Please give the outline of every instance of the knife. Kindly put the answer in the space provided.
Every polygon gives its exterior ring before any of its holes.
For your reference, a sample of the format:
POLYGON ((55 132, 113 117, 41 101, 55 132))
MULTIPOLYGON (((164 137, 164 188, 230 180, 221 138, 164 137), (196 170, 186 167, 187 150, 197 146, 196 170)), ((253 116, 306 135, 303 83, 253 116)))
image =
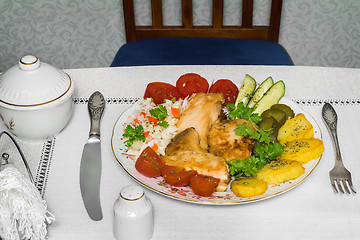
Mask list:
POLYGON ((86 209, 88 214, 92 220, 97 221, 101 220, 103 218, 100 200, 100 189, 101 167, 100 121, 105 107, 105 101, 103 96, 100 92, 96 91, 90 97, 88 103, 88 108, 90 116, 91 123, 88 142, 84 146, 81 160, 80 171, 80 186, 82 198, 86 209))

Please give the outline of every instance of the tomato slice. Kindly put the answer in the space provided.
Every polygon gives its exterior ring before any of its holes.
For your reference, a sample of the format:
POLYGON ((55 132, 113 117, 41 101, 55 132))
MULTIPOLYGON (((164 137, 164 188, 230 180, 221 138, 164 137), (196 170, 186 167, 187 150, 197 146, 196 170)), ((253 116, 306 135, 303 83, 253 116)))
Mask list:
POLYGON ((142 174, 145 176, 150 177, 156 177, 161 175, 161 170, 165 164, 164 163, 163 161, 159 156, 152 148, 148 147, 146 147, 140 155, 137 160, 135 164, 135 168, 142 174))
POLYGON ((194 93, 198 93, 200 92, 207 93, 209 86, 208 82, 206 79, 195 73, 188 73, 183 75, 178 79, 176 83, 176 87, 178 88, 181 93, 182 98, 184 98, 188 96, 190 96, 194 93))
POLYGON ((179 90, 174 86, 168 83, 160 82, 153 82, 148 84, 146 89, 145 91, 144 98, 148 98, 151 97, 154 101, 154 103, 159 104, 163 103, 165 99, 167 99, 171 100, 175 98, 177 101, 181 96, 181 94, 179 90))
POLYGON ((214 84, 212 84, 209 90, 210 93, 222 93, 225 99, 223 106, 225 106, 230 103, 235 103, 237 96, 239 91, 237 86, 230 80, 226 79, 219 79, 221 80, 217 80, 214 84))
POLYGON ((196 174, 196 172, 194 171, 188 171, 182 167, 176 166, 165 165, 161 170, 161 173, 164 178, 165 182, 173 186, 182 187, 190 184, 190 176, 196 174))
POLYGON ((194 193, 198 195, 207 197, 212 195, 220 181, 218 178, 210 177, 212 176, 207 176, 199 174, 195 174, 190 177, 190 185, 194 193))

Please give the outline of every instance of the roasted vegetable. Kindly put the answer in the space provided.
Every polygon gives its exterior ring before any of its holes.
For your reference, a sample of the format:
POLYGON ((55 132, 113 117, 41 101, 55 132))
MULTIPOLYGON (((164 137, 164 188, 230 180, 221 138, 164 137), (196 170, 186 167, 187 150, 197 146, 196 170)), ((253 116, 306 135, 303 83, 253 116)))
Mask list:
POLYGON ((268 164, 261 170, 257 173, 257 178, 258 178, 266 182, 266 183, 271 185, 274 184, 282 183, 289 180, 293 180, 301 176, 305 171, 304 172, 304 167, 299 162, 290 160, 276 160, 272 161, 268 164))
POLYGON ((299 162, 303 164, 305 164, 314 159, 316 159, 320 157, 324 151, 324 146, 322 141, 318 139, 310 138, 312 139, 306 139, 294 140, 288 143, 284 148, 284 152, 278 158, 278 159, 289 160, 294 160, 299 162))
POLYGON ((288 142, 298 139, 309 138, 313 138, 314 136, 313 127, 310 122, 306 119, 305 115, 301 113, 299 113, 293 118, 287 120, 283 126, 279 129, 278 136, 278 141, 283 145, 284 145, 288 142))
POLYGON ((232 181, 231 186, 231 188, 235 195, 242 198, 248 198, 261 195, 264 194, 268 187, 266 183, 266 182, 257 178, 243 178, 236 180, 232 181))

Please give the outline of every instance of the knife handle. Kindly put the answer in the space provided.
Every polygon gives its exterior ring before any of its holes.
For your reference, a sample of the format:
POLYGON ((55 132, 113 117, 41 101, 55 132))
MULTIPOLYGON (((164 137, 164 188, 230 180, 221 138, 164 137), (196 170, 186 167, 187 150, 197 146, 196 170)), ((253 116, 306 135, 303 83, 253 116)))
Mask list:
POLYGON ((88 103, 88 108, 90 116, 91 124, 89 136, 94 135, 100 136, 100 122, 105 106, 105 100, 103 95, 98 91, 95 91, 90 97, 88 103))

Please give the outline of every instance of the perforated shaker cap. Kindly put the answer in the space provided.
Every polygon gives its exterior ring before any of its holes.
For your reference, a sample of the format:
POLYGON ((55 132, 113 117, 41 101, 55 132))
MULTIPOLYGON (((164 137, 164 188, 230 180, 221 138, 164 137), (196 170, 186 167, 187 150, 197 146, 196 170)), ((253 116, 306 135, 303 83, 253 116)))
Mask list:
POLYGON ((131 201, 134 201, 139 199, 143 197, 144 196, 144 192, 142 188, 138 186, 134 185, 128 185, 121 190, 120 195, 123 199, 131 201))

